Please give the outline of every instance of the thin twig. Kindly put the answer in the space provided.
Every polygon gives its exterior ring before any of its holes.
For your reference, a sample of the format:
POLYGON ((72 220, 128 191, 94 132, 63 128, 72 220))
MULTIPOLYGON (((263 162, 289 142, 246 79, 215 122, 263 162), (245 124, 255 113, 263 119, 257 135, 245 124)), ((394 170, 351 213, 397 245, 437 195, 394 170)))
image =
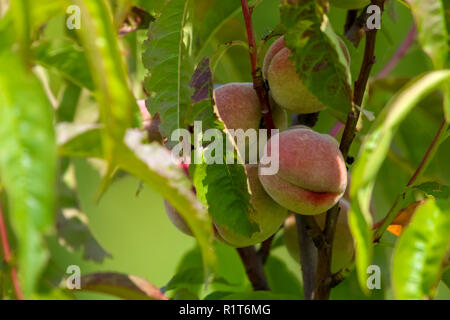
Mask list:
POLYGON ((308 234, 306 225, 305 220, 307 216, 296 214, 295 213, 299 246, 300 250, 299 249, 300 256, 299 258, 302 271, 303 287, 304 296, 305 300, 312 300, 314 292, 314 279, 316 278, 317 260, 317 250, 315 245, 312 239, 308 234))
POLYGON ((414 42, 415 39, 417 34, 417 27, 415 23, 413 21, 413 25, 400 46, 390 60, 386 65, 379 73, 376 77, 378 79, 384 78, 390 74, 390 73, 407 52, 408 50, 414 42))
MULTIPOLYGON (((252 21, 253 6, 250 8, 247 0, 241 0, 241 5, 245 23, 248 40, 250 59, 252 71, 253 84, 257 94, 261 107, 261 113, 263 116, 268 135, 270 137, 272 131, 275 127, 271 112, 269 94, 268 89, 264 81, 262 74, 261 69, 258 65, 258 55, 256 41, 252 21)), ((271 244, 274 238, 270 238, 262 243, 263 252, 261 254, 261 263, 265 263, 270 253, 271 244)))
MULTIPOLYGON (((318 248, 318 262, 316 278, 316 289, 314 293, 314 299, 329 299, 331 289, 330 282, 331 272, 332 250, 333 243, 337 220, 339 215, 339 204, 337 204, 329 210, 328 209, 324 231, 325 241, 322 246, 318 248)), ((374 54, 376 41, 377 29, 367 31, 364 57, 359 76, 355 84, 353 102, 356 106, 361 106, 368 81, 372 68, 376 60, 374 54)), ((350 148, 356 134, 356 127, 359 119, 360 113, 359 109, 354 107, 352 111, 348 114, 346 123, 340 145, 340 149, 344 159, 347 159, 350 148)), ((372 0, 371 4, 380 6, 382 13, 384 10, 384 0, 372 0)))
POLYGON ((276 234, 276 233, 261 243, 261 246, 258 252, 258 254, 261 259, 263 266, 266 263, 270 254, 271 247, 276 234))
POLYGON ((12 256, 8 239, 7 231, 1 204, 0 200, 0 239, 1 239, 4 256, 5 264, 10 267, 12 281, 16 296, 18 300, 24 300, 24 298, 20 283, 18 279, 17 270, 12 264, 12 256))
POLYGON ((249 246, 251 247, 239 248, 238 247, 237 251, 244 265, 248 278, 250 281, 254 290, 263 290, 267 291, 270 290, 264 271, 263 264, 262 266, 261 260, 254 246, 249 246))
POLYGON ((257 93, 260 102, 262 115, 263 115, 266 126, 269 136, 271 133, 271 129, 275 128, 272 117, 269 98, 268 88, 267 88, 262 75, 261 69, 258 65, 258 55, 257 48, 251 15, 252 13, 248 5, 248 0, 241 0, 241 4, 245 22, 248 39, 249 47, 250 58, 252 70, 252 75, 254 87, 257 93))
MULTIPOLYGON (((449 126, 444 118, 436 134, 427 150, 418 167, 408 182, 406 186, 408 187, 412 186, 417 179, 421 176, 427 167, 433 155, 436 151, 440 144, 442 138, 446 133, 449 127, 449 126)), ((398 207, 401 203, 401 199, 405 197, 405 193, 401 193, 403 194, 398 195, 393 205, 389 211, 376 230, 374 237, 374 242, 377 243, 379 242, 382 236, 392 222, 398 214, 398 207)))

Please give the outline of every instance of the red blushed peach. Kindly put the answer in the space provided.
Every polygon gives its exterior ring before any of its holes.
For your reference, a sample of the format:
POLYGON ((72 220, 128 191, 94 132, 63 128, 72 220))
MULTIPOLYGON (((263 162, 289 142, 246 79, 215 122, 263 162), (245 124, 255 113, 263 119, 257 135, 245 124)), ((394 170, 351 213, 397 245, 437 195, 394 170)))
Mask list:
POLYGON ((338 202, 345 192, 347 181, 347 172, 345 162, 336 141, 330 135, 320 134, 306 127, 294 127, 278 134, 279 146, 278 150, 271 150, 272 146, 271 139, 267 144, 260 164, 260 168, 271 158, 276 157, 278 152, 279 166, 278 174, 270 175, 259 174, 259 179, 266 192, 280 205, 296 213, 307 215, 315 215, 325 212, 338 202))
MULTIPOLYGON (((339 216, 336 227, 335 237, 333 242, 332 261, 332 272, 337 272, 351 263, 354 255, 354 245, 348 222, 348 214, 350 206, 348 202, 342 199, 339 204, 341 210, 339 216)), ((297 229, 295 216, 291 215, 286 220, 284 226, 284 242, 289 253, 294 260, 300 263, 300 251, 298 241, 297 229)), ((321 228, 323 229, 325 225, 326 214, 322 214, 314 217, 321 228)))
POLYGON ((221 238, 228 244, 235 247, 247 247, 262 242, 274 234, 282 225, 287 215, 287 210, 276 203, 264 190, 258 178, 258 165, 247 165, 246 168, 251 194, 250 202, 254 209, 249 215, 249 219, 258 225, 261 231, 254 233, 250 238, 239 234, 225 226, 215 226, 221 238))
POLYGON ((214 93, 215 105, 215 110, 228 129, 241 129, 245 131, 249 129, 253 129, 257 130, 259 128, 261 117, 261 110, 258 97, 252 83, 230 83, 217 88, 214 93))
POLYGON ((303 83, 295 69, 293 61, 290 59, 292 54, 290 50, 285 47, 284 36, 275 41, 268 51, 265 58, 263 68, 263 73, 268 81, 273 99, 282 107, 294 112, 302 114, 318 112, 326 108, 308 89, 303 83))

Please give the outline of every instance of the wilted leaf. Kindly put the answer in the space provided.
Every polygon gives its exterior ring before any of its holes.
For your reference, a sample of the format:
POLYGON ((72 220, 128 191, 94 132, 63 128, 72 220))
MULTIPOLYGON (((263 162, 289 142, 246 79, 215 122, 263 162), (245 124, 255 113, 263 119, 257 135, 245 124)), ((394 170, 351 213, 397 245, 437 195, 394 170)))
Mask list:
POLYGON ((91 291, 113 295, 123 299, 134 300, 168 300, 168 298, 164 296, 158 288, 144 279, 138 276, 109 272, 105 272, 103 273, 97 273, 85 275, 81 277, 81 290, 86 291, 91 291))
POLYGON ((424 202, 425 201, 416 201, 411 204, 406 208, 400 211, 387 229, 389 231, 395 235, 400 236, 404 228, 409 225, 410 222, 413 217, 413 216, 416 211, 424 202))
POLYGON ((63 208, 57 218, 57 229, 58 231, 59 243, 72 251, 83 248, 84 252, 83 259, 90 260, 101 263, 106 258, 112 258, 111 254, 105 251, 94 237, 91 232, 88 225, 87 217, 80 212, 75 208, 63 208))
POLYGON ((352 181, 350 193, 352 202, 349 218, 351 230, 356 243, 356 264, 358 272, 358 278, 362 289, 367 291, 366 280, 366 271, 372 258, 372 236, 370 228, 372 224, 372 220, 369 208, 372 196, 372 192, 377 174, 386 157, 389 147, 398 127, 408 114, 417 104, 421 100, 434 90, 450 79, 450 71, 436 71, 417 77, 408 84, 396 95, 391 100, 377 118, 363 142, 358 159, 355 164, 352 173, 352 181))
POLYGON ((433 297, 442 271, 442 265, 450 244, 450 202, 443 200, 428 200, 421 206, 417 210, 409 226, 403 233, 399 240, 395 251, 393 263, 393 284, 397 299, 425 299, 433 297))

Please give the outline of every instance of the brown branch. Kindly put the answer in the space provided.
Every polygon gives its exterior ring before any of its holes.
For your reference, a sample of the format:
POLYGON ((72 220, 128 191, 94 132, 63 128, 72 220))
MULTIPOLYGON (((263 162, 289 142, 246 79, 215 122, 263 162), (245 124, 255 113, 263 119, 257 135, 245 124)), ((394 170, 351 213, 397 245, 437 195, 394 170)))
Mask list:
POLYGON ((242 261, 246 271, 247 276, 251 283, 254 290, 263 290, 267 291, 270 290, 264 271, 263 265, 261 259, 256 250, 254 246, 249 246, 251 247, 239 248, 238 247, 237 251, 242 261))
POLYGON ((24 298, 20 283, 18 279, 17 269, 12 265, 12 256, 8 239, 7 231, 5 222, 1 205, 0 201, 0 239, 1 239, 4 256, 5 264, 10 267, 11 277, 15 293, 18 300, 23 300, 24 298))
POLYGON ((261 260, 263 265, 266 263, 270 254, 271 247, 276 234, 276 233, 261 243, 261 246, 258 252, 258 254, 261 260))
MULTIPOLYGON (((449 126, 444 118, 436 134, 427 150, 418 167, 408 182, 406 188, 412 186, 415 181, 420 177, 426 168, 433 154, 439 146, 439 142, 445 133, 449 126)), ((382 221, 377 224, 377 228, 374 236, 374 242, 377 243, 379 242, 382 236, 392 222, 398 214, 398 207, 401 202, 401 199, 405 197, 405 193, 401 193, 395 200, 393 205, 390 209, 386 216, 382 221)))
MULTIPOLYGON (((324 232, 325 240, 321 247, 318 248, 318 262, 316 278, 316 289, 314 293, 314 299, 329 299, 331 288, 331 274, 332 249, 337 220, 339 215, 339 204, 337 204, 329 210, 328 209, 324 232)), ((368 81, 372 68, 376 60, 374 54, 376 41, 377 29, 367 31, 364 57, 359 76, 355 84, 353 99, 353 103, 357 106, 361 106, 368 81)), ((352 111, 348 114, 346 123, 340 145, 340 149, 344 158, 347 159, 349 151, 356 134, 356 127, 359 119, 360 113, 359 109, 354 107, 352 111)), ((382 13, 384 10, 384 0, 372 0, 371 4, 380 6, 382 13)))
MULTIPOLYGON (((269 94, 268 89, 264 81, 262 74, 261 69, 258 65, 258 55, 256 41, 252 21, 253 6, 250 8, 247 0, 241 0, 241 5, 245 23, 248 40, 253 82, 254 88, 256 91, 261 107, 261 113, 264 118, 265 125, 268 132, 268 136, 270 137, 272 129, 275 129, 271 112, 269 94)), ((273 240, 273 236, 262 243, 262 252, 259 254, 255 252, 256 256, 262 258, 258 259, 251 259, 247 262, 255 263, 255 266, 246 266, 246 269, 257 270, 261 269, 262 274, 264 275, 263 265, 267 259, 270 253, 271 244, 273 240)), ((244 258, 243 260, 245 265, 244 258)))
POLYGON ((309 217, 308 216, 297 214, 295 214, 297 228, 298 242, 299 242, 300 262, 302 273, 303 284, 303 288, 304 296, 305 300, 312 300, 314 292, 316 275, 317 265, 317 250, 312 238, 308 234, 308 227, 305 220, 309 217))
POLYGON ((253 82, 255 90, 256 90, 261 107, 261 112, 264 118, 269 137, 271 133, 271 129, 275 128, 272 117, 269 98, 268 88, 267 88, 262 75, 261 69, 258 65, 258 55, 256 42, 255 38, 255 34, 253 29, 252 18, 252 10, 249 8, 247 0, 241 0, 241 4, 245 22, 248 40, 253 82))

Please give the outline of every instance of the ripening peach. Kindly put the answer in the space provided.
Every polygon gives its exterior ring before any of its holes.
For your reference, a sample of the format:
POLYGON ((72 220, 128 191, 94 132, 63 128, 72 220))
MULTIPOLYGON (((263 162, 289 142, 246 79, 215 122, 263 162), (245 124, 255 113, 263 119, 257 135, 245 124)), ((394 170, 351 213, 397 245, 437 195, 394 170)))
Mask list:
MULTIPOLYGON (((332 257, 332 272, 337 272, 343 268, 347 267, 352 261, 354 254, 354 244, 348 221, 348 214, 350 206, 348 202, 342 199, 339 203, 341 209, 336 226, 335 237, 333 242, 332 257)), ((300 263, 300 251, 298 241, 297 229, 295 215, 290 215, 286 220, 284 226, 284 242, 289 253, 294 260, 300 263)), ((326 213, 314 217, 321 228, 323 229, 325 225, 326 213)))
POLYGON ((302 114, 313 113, 323 110, 325 107, 309 90, 303 83, 300 78, 294 67, 294 62, 290 59, 292 54, 290 50, 285 45, 284 37, 281 37, 272 44, 265 57, 263 68, 263 73, 269 84, 271 93, 276 103, 282 107, 294 112, 302 114))
POLYGON ((344 159, 339 149, 337 141, 329 135, 318 133, 307 127, 298 126, 279 133, 279 150, 271 150, 272 144, 270 140, 266 145, 260 164, 261 168, 269 157, 277 157, 271 152, 277 152, 279 160, 279 169, 277 174, 271 175, 265 175, 259 174, 259 180, 266 191, 277 203, 293 212, 306 215, 315 215, 323 213, 336 204, 345 192, 347 183, 347 171, 344 159))
MULTIPOLYGON (((249 129, 253 129, 257 130, 260 126, 262 118, 261 107, 256 91, 253 87, 253 83, 229 83, 216 89, 214 95, 216 112, 222 120, 228 129, 241 129, 245 131, 249 129)), ((272 109, 272 115, 275 126, 281 130, 287 129, 288 124, 286 111, 275 104, 272 109)))

